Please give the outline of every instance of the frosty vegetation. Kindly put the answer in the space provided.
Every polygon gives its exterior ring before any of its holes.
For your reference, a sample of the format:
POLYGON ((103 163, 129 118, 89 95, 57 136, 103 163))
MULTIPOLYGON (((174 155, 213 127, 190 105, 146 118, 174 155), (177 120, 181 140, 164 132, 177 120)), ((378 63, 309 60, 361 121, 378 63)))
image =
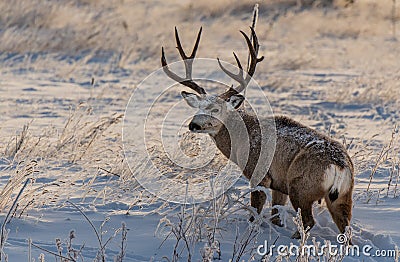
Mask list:
MULTIPOLYGON (((320 258, 305 256, 292 257, 273 254, 257 255, 257 247, 266 240, 271 244, 313 245, 318 248, 325 243, 335 243, 338 232, 323 203, 314 205, 316 225, 309 234, 302 230, 301 219, 290 205, 277 207, 285 227, 278 228, 270 223, 271 198, 269 190, 264 189, 268 197, 263 213, 259 216, 249 205, 249 191, 246 179, 241 179, 223 195, 209 202, 191 205, 180 205, 164 201, 150 194, 137 183, 124 158, 121 130, 126 105, 135 87, 149 74, 160 67, 161 46, 169 47, 170 61, 178 61, 172 36, 174 26, 179 26, 183 44, 189 46, 199 27, 203 26, 204 33, 198 57, 230 57, 234 49, 243 60, 248 55, 238 30, 246 30, 251 22, 254 1, 205 1, 68 0, 50 1, 30 0, 0 1, 0 65, 0 116, 0 161, 1 261, 218 261, 356 261, 360 259, 325 253, 320 258), (289 239, 296 227, 303 233, 300 241, 289 239), (252 214, 256 219, 252 224, 247 221, 252 214)), ((399 18, 395 1, 323 1, 272 0, 260 2, 257 29, 262 54, 267 58, 258 66, 255 78, 267 96, 276 114, 286 114, 344 143, 355 165, 354 215, 350 232, 353 242, 361 246, 367 244, 376 249, 396 250, 397 257, 389 257, 387 261, 398 261, 398 248, 400 244, 399 200, 400 192, 400 88, 399 37, 396 28, 399 18)), ((151 156, 167 175, 174 171, 177 179, 192 178, 194 182, 208 180, 204 169, 191 174, 181 173, 161 150, 161 141, 154 138, 151 156)), ((198 135, 188 134, 181 138, 182 147, 188 155, 197 155, 198 135)), ((135 168, 144 171, 142 159, 139 155, 135 168)), ((218 154, 212 165, 227 163, 218 154)), ((179 99, 177 92, 165 105, 179 99)), ((373 257, 362 257, 366 261, 375 261, 373 257)))

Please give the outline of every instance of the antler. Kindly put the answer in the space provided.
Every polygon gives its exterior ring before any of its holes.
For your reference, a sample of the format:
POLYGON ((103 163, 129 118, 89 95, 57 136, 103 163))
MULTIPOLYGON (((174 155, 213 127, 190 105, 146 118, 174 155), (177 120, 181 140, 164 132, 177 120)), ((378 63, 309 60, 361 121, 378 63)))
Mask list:
POLYGON ((257 63, 261 62, 264 58, 264 56, 258 57, 259 45, 257 37, 254 29, 250 26, 253 44, 247 35, 242 31, 240 31, 244 37, 247 43, 249 49, 250 55, 250 64, 245 78, 242 66, 235 52, 233 52, 234 57, 240 70, 237 74, 232 73, 222 66, 222 65, 218 57, 217 59, 220 67, 229 77, 240 83, 236 88, 231 88, 224 93, 219 96, 226 99, 235 94, 237 94, 244 90, 250 81, 252 76, 254 75, 257 63))
POLYGON ((182 47, 179 37, 177 28, 175 26, 175 36, 178 50, 183 61, 185 66, 186 74, 185 78, 179 76, 173 72, 169 70, 167 62, 165 56, 164 52, 164 48, 162 46, 162 51, 161 62, 163 69, 167 76, 176 81, 190 88, 200 94, 206 94, 206 91, 192 80, 192 66, 198 47, 202 30, 201 26, 192 52, 190 56, 186 55, 182 47))

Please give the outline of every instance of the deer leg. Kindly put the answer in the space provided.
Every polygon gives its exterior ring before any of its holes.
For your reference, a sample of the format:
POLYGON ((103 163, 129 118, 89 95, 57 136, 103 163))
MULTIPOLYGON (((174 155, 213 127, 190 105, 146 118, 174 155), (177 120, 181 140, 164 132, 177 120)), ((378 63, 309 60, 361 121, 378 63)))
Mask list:
MULTIPOLYGON (((303 203, 301 204, 296 206, 295 204, 292 204, 295 208, 297 211, 299 207, 301 211, 301 215, 304 229, 308 231, 314 226, 315 222, 313 218, 312 211, 312 203, 303 203)), ((295 230, 297 231, 292 235, 292 238, 296 239, 300 239, 301 237, 299 230, 295 230)), ((293 202, 292 199, 291 202, 293 202)))
MULTIPOLYGON (((318 199, 307 198, 307 192, 311 192, 311 188, 304 188, 305 184, 301 181, 297 181, 300 179, 296 179, 291 182, 289 193, 289 197, 293 207, 297 211, 300 207, 301 211, 301 215, 304 229, 310 230, 314 225, 315 223, 312 212, 312 208, 313 202, 318 199)), ((292 235, 292 238, 300 239, 300 234, 298 230, 292 235)))
MULTIPOLYGON (((256 209, 258 214, 260 214, 262 210, 266 200, 266 194, 262 191, 253 191, 255 192, 251 192, 250 195, 251 206, 255 208, 256 209)), ((250 219, 251 222, 253 222, 255 217, 251 216, 250 219)))
MULTIPOLYGON (((287 201, 288 195, 282 193, 276 190, 272 190, 272 206, 279 205, 285 205, 287 201)), ((271 222, 276 225, 282 227, 283 225, 278 213, 279 213, 277 208, 272 208, 271 213, 271 222)))

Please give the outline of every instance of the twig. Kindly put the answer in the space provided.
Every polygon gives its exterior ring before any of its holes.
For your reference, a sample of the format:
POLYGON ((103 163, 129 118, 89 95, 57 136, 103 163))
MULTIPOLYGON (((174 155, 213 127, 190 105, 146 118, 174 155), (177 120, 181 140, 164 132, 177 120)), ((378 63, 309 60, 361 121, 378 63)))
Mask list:
POLYGON ((394 165, 397 165, 397 174, 394 190, 394 198, 398 197, 397 196, 398 183, 400 178, 400 160, 397 160, 397 164, 394 165))
POLYGON ((32 240, 30 237, 28 240, 28 262, 32 262, 32 240))
POLYGON ((70 204, 78 210, 84 217, 90 225, 95 233, 99 243, 101 249, 102 248, 103 248, 102 242, 99 234, 97 230, 91 221, 87 216, 82 210, 82 209, 75 204, 68 200, 66 202, 70 204))
POLYGON ((99 167, 98 168, 98 169, 110 174, 116 176, 116 177, 120 177, 120 175, 112 172, 103 168, 99 167))
POLYGON ((70 261, 76 262, 76 260, 75 259, 66 257, 62 255, 58 254, 57 253, 46 249, 35 244, 31 242, 31 245, 43 251, 53 255, 60 258, 70 261))
POLYGON ((383 159, 385 150, 388 147, 384 146, 380 152, 380 153, 372 170, 369 178, 369 183, 367 187, 367 190, 365 191, 369 192, 370 186, 372 182, 373 177, 375 174, 379 166, 382 159, 383 159))
POLYGON ((125 222, 122 222, 121 233, 121 248, 120 252, 117 256, 115 260, 117 262, 122 262, 124 257, 125 257, 126 253, 126 245, 128 229, 127 230, 125 222))
POLYGON ((20 135, 20 139, 18 141, 18 136, 16 136, 16 140, 15 151, 13 156, 14 160, 18 152, 21 148, 26 138, 28 131, 29 127, 33 120, 29 123, 24 125, 22 131, 20 135))
POLYGON ((23 186, 20 190, 14 201, 5 218, 1 227, 1 231, 0 248, 0 262, 2 258, 2 251, 5 243, 5 225, 7 224, 10 217, 11 213, 13 213, 19 199, 27 185, 30 179, 28 177, 25 182, 23 186))
MULTIPOLYGON (((388 145, 383 146, 383 147, 376 162, 374 167, 371 172, 370 176, 370 180, 367 188, 367 192, 369 191, 373 176, 374 176, 380 164, 388 160, 390 151, 393 150, 393 145, 394 147, 396 137, 397 129, 397 125, 395 125, 394 129, 393 129, 390 141, 388 145)), ((390 180, 389 182, 389 187, 390 185, 390 180)))

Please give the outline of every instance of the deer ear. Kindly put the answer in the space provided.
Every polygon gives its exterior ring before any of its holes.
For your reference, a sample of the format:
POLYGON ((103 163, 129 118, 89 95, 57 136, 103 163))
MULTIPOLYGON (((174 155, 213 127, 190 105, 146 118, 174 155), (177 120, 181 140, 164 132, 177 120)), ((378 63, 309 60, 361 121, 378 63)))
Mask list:
POLYGON ((239 94, 234 94, 236 95, 233 95, 229 98, 227 102, 235 109, 239 108, 241 104, 242 104, 245 99, 245 97, 239 94))
POLYGON ((201 98, 195 94, 194 93, 190 93, 185 91, 182 91, 181 94, 183 98, 184 98, 188 105, 194 108, 198 108, 199 106, 199 102, 201 98))

